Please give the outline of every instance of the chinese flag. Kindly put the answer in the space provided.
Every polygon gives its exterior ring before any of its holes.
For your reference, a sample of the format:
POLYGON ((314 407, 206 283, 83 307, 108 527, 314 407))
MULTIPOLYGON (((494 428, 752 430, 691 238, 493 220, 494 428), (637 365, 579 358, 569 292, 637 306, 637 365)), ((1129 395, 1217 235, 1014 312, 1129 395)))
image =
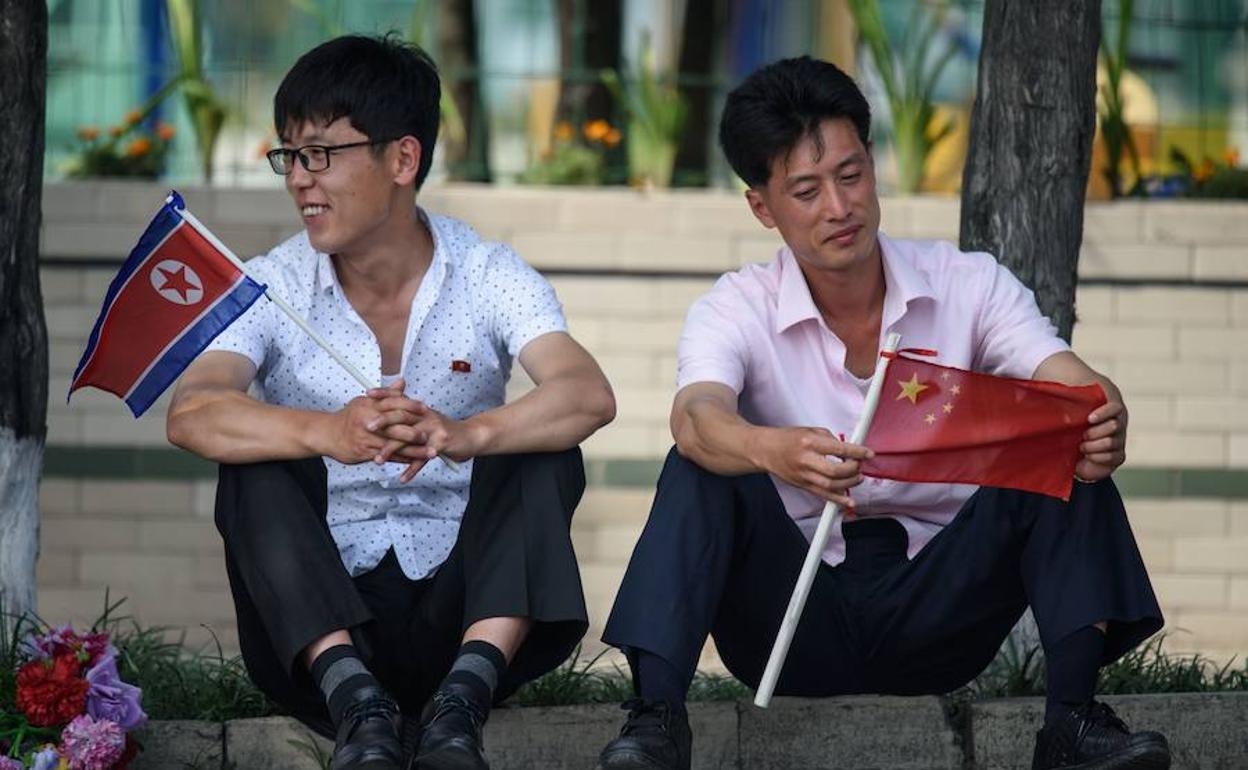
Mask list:
POLYGON ((1083 433, 1088 428, 1087 416, 1107 400, 1099 384, 1075 387, 1049 382, 1002 378, 946 367, 906 357, 890 360, 878 406, 864 443, 876 456, 862 464, 863 475, 913 482, 959 482, 1032 491, 1068 500, 1083 433))

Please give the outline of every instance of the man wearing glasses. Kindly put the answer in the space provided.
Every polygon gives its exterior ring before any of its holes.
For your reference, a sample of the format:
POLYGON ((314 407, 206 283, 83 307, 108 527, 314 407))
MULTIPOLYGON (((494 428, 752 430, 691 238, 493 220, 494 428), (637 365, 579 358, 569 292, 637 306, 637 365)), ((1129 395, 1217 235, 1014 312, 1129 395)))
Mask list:
POLYGON ((570 337, 554 289, 506 245, 482 241, 466 224, 419 209, 414 199, 429 170, 438 128, 440 87, 435 66, 423 51, 392 39, 336 38, 305 54, 288 73, 275 96, 275 124, 283 145, 268 154, 302 217, 306 230, 249 263, 249 271, 281 295, 378 387, 363 394, 330 357, 265 303, 258 303, 221 335, 182 377, 167 417, 170 441, 221 465, 215 510, 237 613, 240 644, 250 676, 267 695, 309 725, 337 739, 332 768, 404 768, 400 714, 423 714, 415 768, 485 768, 479 731, 493 703, 563 661, 586 630, 586 613, 568 526, 585 484, 578 444, 614 417, 613 392, 594 359, 570 337), (506 405, 504 387, 516 358, 537 387, 506 405))

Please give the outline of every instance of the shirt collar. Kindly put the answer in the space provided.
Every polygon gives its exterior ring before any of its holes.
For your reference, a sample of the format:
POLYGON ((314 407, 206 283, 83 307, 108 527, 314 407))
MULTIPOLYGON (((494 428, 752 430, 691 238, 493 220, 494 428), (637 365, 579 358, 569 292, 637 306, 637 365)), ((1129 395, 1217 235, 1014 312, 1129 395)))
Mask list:
MULTIPOLYGON (((418 206, 417 213, 429 230, 433 244, 433 255, 427 276, 433 276, 435 281, 440 283, 449 272, 450 264, 438 222, 418 206)), ((341 295, 341 288, 330 254, 322 252, 315 252, 317 259, 315 281, 315 289, 319 294, 331 291, 341 295)))
MULTIPOLYGON (((903 316, 910 302, 916 299, 934 297, 931 287, 925 277, 898 252, 898 246, 879 231, 877 235, 885 277, 885 292, 882 325, 886 329, 903 316)), ((780 283, 775 328, 776 333, 782 333, 798 323, 821 317, 814 302, 804 275, 792 251, 786 246, 780 252, 780 283)))

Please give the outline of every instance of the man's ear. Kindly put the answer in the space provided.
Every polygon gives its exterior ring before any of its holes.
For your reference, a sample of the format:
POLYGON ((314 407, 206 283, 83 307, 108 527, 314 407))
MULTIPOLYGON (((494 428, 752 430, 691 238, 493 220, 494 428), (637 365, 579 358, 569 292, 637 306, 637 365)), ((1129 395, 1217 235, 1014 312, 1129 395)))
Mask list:
POLYGON ((759 190, 755 188, 748 188, 744 193, 751 211, 754 215, 765 227, 770 229, 776 227, 776 223, 769 210, 765 197, 765 192, 759 190))
POLYGON ((423 149, 418 139, 409 135, 403 137, 395 142, 395 152, 392 163, 395 184, 401 186, 413 183, 419 170, 423 149))

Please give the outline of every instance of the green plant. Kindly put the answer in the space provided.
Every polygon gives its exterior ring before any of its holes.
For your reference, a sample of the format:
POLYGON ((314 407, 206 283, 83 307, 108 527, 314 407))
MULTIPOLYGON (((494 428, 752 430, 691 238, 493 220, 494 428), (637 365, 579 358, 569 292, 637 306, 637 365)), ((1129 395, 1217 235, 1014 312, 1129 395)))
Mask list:
MULTIPOLYGON (((569 660, 556 669, 521 687, 508 703, 519 706, 554 706, 599 703, 620 703, 634 696, 632 676, 619 665, 599 666, 599 662, 608 650, 583 661, 579 646, 569 660)), ((690 702, 708 701, 734 701, 750 696, 750 690, 730 675, 709 673, 698 671, 690 686, 689 697, 690 702)))
POLYGON ((1012 633, 1007 638, 992 662, 967 688, 973 697, 981 699, 997 697, 1012 697, 1044 694, 1044 664, 1039 645, 1028 643, 1012 633))
POLYGON ((175 81, 182 91, 195 134, 199 158, 205 181, 211 182, 214 170, 213 154, 228 112, 204 74, 204 29, 197 0, 166 0, 172 44, 179 64, 179 73, 175 81))
POLYGON ((151 115, 179 85, 179 80, 175 78, 151 95, 143 105, 127 113, 121 122, 105 131, 93 126, 82 126, 77 130, 78 146, 63 168, 69 178, 83 178, 113 176, 125 177, 156 178, 164 171, 165 159, 176 130, 170 125, 160 122, 152 129, 145 128, 145 124, 151 115))
MULTIPOLYGON (((1171 655, 1162 650, 1165 638, 1163 633, 1128 652, 1119 659, 1101 670, 1098 679, 1097 692, 1104 694, 1122 694, 1248 690, 1248 662, 1235 666, 1234 660, 1220 666, 1199 655, 1171 655)), ((965 690, 969 696, 978 699, 1043 695, 1045 671, 1039 645, 1022 643, 1010 636, 991 664, 965 690)))
POLYGON ((884 28, 877 0, 849 0, 849 7, 881 79, 892 116, 894 148, 897 160, 899 189, 907 194, 917 192, 921 187, 926 160, 933 148, 947 137, 953 129, 952 121, 936 122, 932 95, 939 77, 956 52, 956 48, 949 43, 930 66, 928 60, 939 26, 937 16, 926 11, 923 3, 914 3, 911 17, 899 46, 894 48, 884 28))
POLYGON ((1207 156, 1198 164, 1194 164, 1186 154, 1176 147, 1171 147, 1170 160, 1179 173, 1165 181, 1173 181, 1174 192, 1195 198, 1230 199, 1248 199, 1248 170, 1239 166, 1239 152, 1233 149, 1227 149, 1220 164, 1207 156))
POLYGON ((1101 670, 1098 682, 1098 692, 1111 694, 1248 690, 1248 661, 1235 668, 1234 660, 1219 666, 1199 655, 1173 655, 1163 652, 1164 635, 1159 635, 1129 652, 1117 661, 1101 670))
POLYGON ((603 71, 600 77, 627 115, 626 148, 631 182, 642 187, 665 187, 670 184, 676 153, 688 113, 687 101, 670 73, 657 73, 648 33, 643 35, 639 59, 633 72, 625 76, 614 70, 603 71))
POLYGON ((605 153, 618 145, 621 139, 620 132, 604 120, 586 122, 582 129, 583 140, 578 138, 576 129, 569 122, 561 122, 556 125, 551 148, 517 177, 519 181, 531 184, 558 185, 600 185, 603 180, 605 153))
POLYGON ((1107 156, 1106 165, 1102 173, 1110 185, 1112 197, 1121 197, 1124 193, 1121 167, 1122 156, 1125 151, 1130 161, 1132 174, 1138 180, 1140 176, 1140 157, 1129 127, 1126 121, 1121 85, 1126 63, 1135 0, 1119 0, 1119 13, 1114 46, 1111 50, 1108 39, 1102 38, 1102 56, 1104 60, 1107 82, 1101 90, 1100 121, 1101 133, 1107 156))

